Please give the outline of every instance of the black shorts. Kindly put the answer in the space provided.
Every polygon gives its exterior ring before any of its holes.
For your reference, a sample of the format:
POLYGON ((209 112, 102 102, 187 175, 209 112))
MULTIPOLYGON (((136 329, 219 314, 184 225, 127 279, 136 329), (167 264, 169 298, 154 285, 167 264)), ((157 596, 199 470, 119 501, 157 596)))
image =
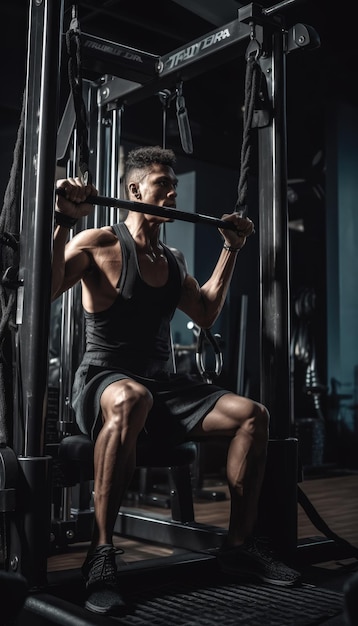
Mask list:
POLYGON ((163 377, 147 378, 128 372, 103 365, 88 363, 82 363, 76 373, 72 393, 72 406, 75 412, 77 424, 81 431, 96 439, 101 426, 101 419, 100 402, 102 393, 110 384, 123 379, 130 378, 140 383, 148 389, 152 395, 154 402, 151 410, 148 415, 145 427, 145 431, 150 438, 173 444, 185 441, 189 432, 197 425, 214 406, 220 397, 231 392, 214 385, 203 382, 200 378, 190 374, 163 374, 163 377))

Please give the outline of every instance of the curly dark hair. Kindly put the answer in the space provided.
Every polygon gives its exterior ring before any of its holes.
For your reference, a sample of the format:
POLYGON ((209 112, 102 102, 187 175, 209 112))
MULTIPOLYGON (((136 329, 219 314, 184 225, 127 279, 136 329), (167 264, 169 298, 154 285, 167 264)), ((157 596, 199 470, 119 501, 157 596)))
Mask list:
POLYGON ((140 169, 144 170, 154 164, 159 164, 173 167, 176 161, 175 153, 170 149, 165 149, 158 145, 156 146, 152 146, 140 147, 132 150, 128 153, 125 164, 125 185, 127 191, 127 184, 133 170, 140 169))

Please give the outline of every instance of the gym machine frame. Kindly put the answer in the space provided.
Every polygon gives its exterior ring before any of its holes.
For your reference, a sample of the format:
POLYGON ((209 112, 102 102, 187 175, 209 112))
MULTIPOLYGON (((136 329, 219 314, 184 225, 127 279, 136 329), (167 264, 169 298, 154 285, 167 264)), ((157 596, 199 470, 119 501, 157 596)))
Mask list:
MULTIPOLYGON (((22 222, 17 319, 18 328, 17 355, 21 374, 16 401, 18 414, 13 437, 21 488, 26 495, 11 524, 9 562, 13 570, 21 572, 28 580, 31 588, 42 587, 46 581, 50 511, 51 459, 44 454, 44 437, 46 402, 53 216, 57 123, 59 104, 60 55, 64 13, 63 0, 37 0, 30 5, 26 91, 25 143, 22 197, 22 222)), ((272 416, 272 433, 276 440, 292 447, 290 415, 289 304, 285 96, 285 55, 293 50, 317 45, 316 32, 300 23, 286 32, 275 15, 277 8, 263 10, 259 5, 251 3, 239 10, 238 19, 161 58, 126 48, 128 55, 115 55, 118 62, 106 58, 106 52, 115 44, 109 42, 99 50, 94 37, 88 36, 92 44, 83 44, 84 60, 100 74, 104 69, 131 82, 138 81, 123 94, 123 84, 119 79, 101 85, 102 103, 117 108, 121 98, 125 104, 141 100, 179 79, 184 81, 207 69, 246 52, 252 30, 250 24, 255 23, 255 37, 262 52, 259 61, 266 81, 270 112, 268 123, 258 124, 259 156, 259 205, 261 348, 261 400, 269 409, 272 416), (146 59, 146 63, 136 63, 136 55, 146 59), (143 67, 150 68, 143 75, 143 67)), ((296 512, 295 485, 290 485, 289 522, 295 531, 295 520, 290 517, 296 512)), ((296 542, 296 533, 286 539, 296 542)), ((277 6, 282 8, 289 0, 277 6)))

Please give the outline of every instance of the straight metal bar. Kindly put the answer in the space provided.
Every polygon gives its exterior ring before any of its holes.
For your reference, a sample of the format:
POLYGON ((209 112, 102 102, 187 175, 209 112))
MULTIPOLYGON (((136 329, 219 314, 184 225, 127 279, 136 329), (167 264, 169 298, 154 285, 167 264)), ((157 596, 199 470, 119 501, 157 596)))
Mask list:
POLYGON ((245 369, 246 336, 247 336, 247 318, 248 302, 248 298, 247 294, 242 294, 241 297, 240 324, 240 330, 238 350, 237 369, 237 383, 236 390, 239 395, 245 395, 245 387, 244 383, 245 369))
POLYGON ((100 38, 88 33, 80 33, 83 69, 99 75, 106 74, 112 74, 126 80, 141 83, 145 83, 155 78, 157 74, 158 70, 159 55, 152 54, 111 41, 100 38))
POLYGON ((59 52, 60 48, 62 0, 52 1, 48 0, 41 3, 31 3, 29 31, 26 96, 24 166, 22 198, 19 277, 23 285, 19 292, 17 314, 22 395, 23 419, 25 438, 22 452, 25 456, 42 455, 43 449, 44 412, 48 362, 48 347, 52 242, 52 229, 53 183, 55 176, 56 143, 57 129, 56 102, 59 91, 59 52))
MULTIPOLYGON (((98 196, 90 196, 86 199, 88 203, 104 207, 115 207, 124 209, 131 211, 157 216, 174 220, 178 220, 196 223, 201 223, 229 230, 237 231, 236 227, 233 223, 211 216, 195 213, 191 213, 164 206, 159 206, 141 202, 128 201, 128 200, 97 195, 98 196)), ((55 191, 59 195, 64 195, 62 188, 55 191)))
POLYGON ((263 15, 267 16, 275 14, 283 9, 284 9, 293 4, 297 4, 302 0, 282 0, 282 1, 271 7, 266 8, 262 9, 263 15))
POLYGON ((267 79, 269 96, 271 100, 273 113, 271 125, 258 130, 259 142, 259 235, 260 257, 260 330, 261 342, 260 369, 261 401, 268 407, 271 414, 271 435, 283 438, 290 436, 290 367, 289 348, 290 344, 289 287, 288 232, 287 185, 286 130, 286 93, 284 39, 284 34, 276 30, 272 32, 272 54, 260 64, 267 79))
POLYGON ((238 48, 242 47, 243 42, 247 43, 250 33, 250 26, 237 19, 212 31, 167 54, 160 57, 158 70, 161 77, 163 78, 179 72, 183 81, 201 73, 208 68, 209 62, 212 69, 214 63, 219 65, 225 57, 226 62, 231 56, 238 56, 238 48))
MULTIPOLYGON (((75 289, 66 290, 62 295, 61 310, 60 356, 59 371, 59 395, 58 418, 57 428, 62 435, 71 432, 72 413, 70 400, 73 378, 72 355, 74 340, 74 309, 75 289)), ((77 174, 77 132, 74 128, 72 147, 72 159, 68 161, 66 175, 74 178, 77 174)), ((64 494, 63 498, 66 503, 66 495, 64 494)), ((73 234, 71 231, 69 237, 72 238, 73 234)))
POLYGON ((16 336, 17 368, 17 414, 14 420, 14 446, 18 457, 19 469, 17 517, 12 526, 9 561, 26 577, 30 588, 40 588, 46 581, 51 509, 50 494, 50 457, 44 455, 48 362, 48 341, 50 321, 50 295, 53 219, 53 182, 55 178, 58 93, 59 94, 61 24, 63 19, 63 0, 42 0, 42 2, 29 2, 29 21, 25 105, 25 135, 23 167, 19 277, 23 284, 18 290, 17 317, 18 332, 16 336))

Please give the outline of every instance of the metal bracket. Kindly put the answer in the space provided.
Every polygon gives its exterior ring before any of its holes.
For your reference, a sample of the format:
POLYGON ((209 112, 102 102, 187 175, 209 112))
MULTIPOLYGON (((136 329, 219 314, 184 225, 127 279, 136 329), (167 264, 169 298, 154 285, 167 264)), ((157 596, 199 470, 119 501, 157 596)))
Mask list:
POLYGON ((19 266, 9 266, 4 272, 0 281, 2 285, 6 288, 11 289, 16 289, 24 284, 24 280, 19 278, 18 271, 19 273, 19 266))
POLYGON ((291 52, 300 48, 307 48, 311 50, 315 49, 320 47, 320 39, 318 34, 315 29, 310 26, 303 24, 299 23, 288 30, 287 34, 287 52, 291 52))

